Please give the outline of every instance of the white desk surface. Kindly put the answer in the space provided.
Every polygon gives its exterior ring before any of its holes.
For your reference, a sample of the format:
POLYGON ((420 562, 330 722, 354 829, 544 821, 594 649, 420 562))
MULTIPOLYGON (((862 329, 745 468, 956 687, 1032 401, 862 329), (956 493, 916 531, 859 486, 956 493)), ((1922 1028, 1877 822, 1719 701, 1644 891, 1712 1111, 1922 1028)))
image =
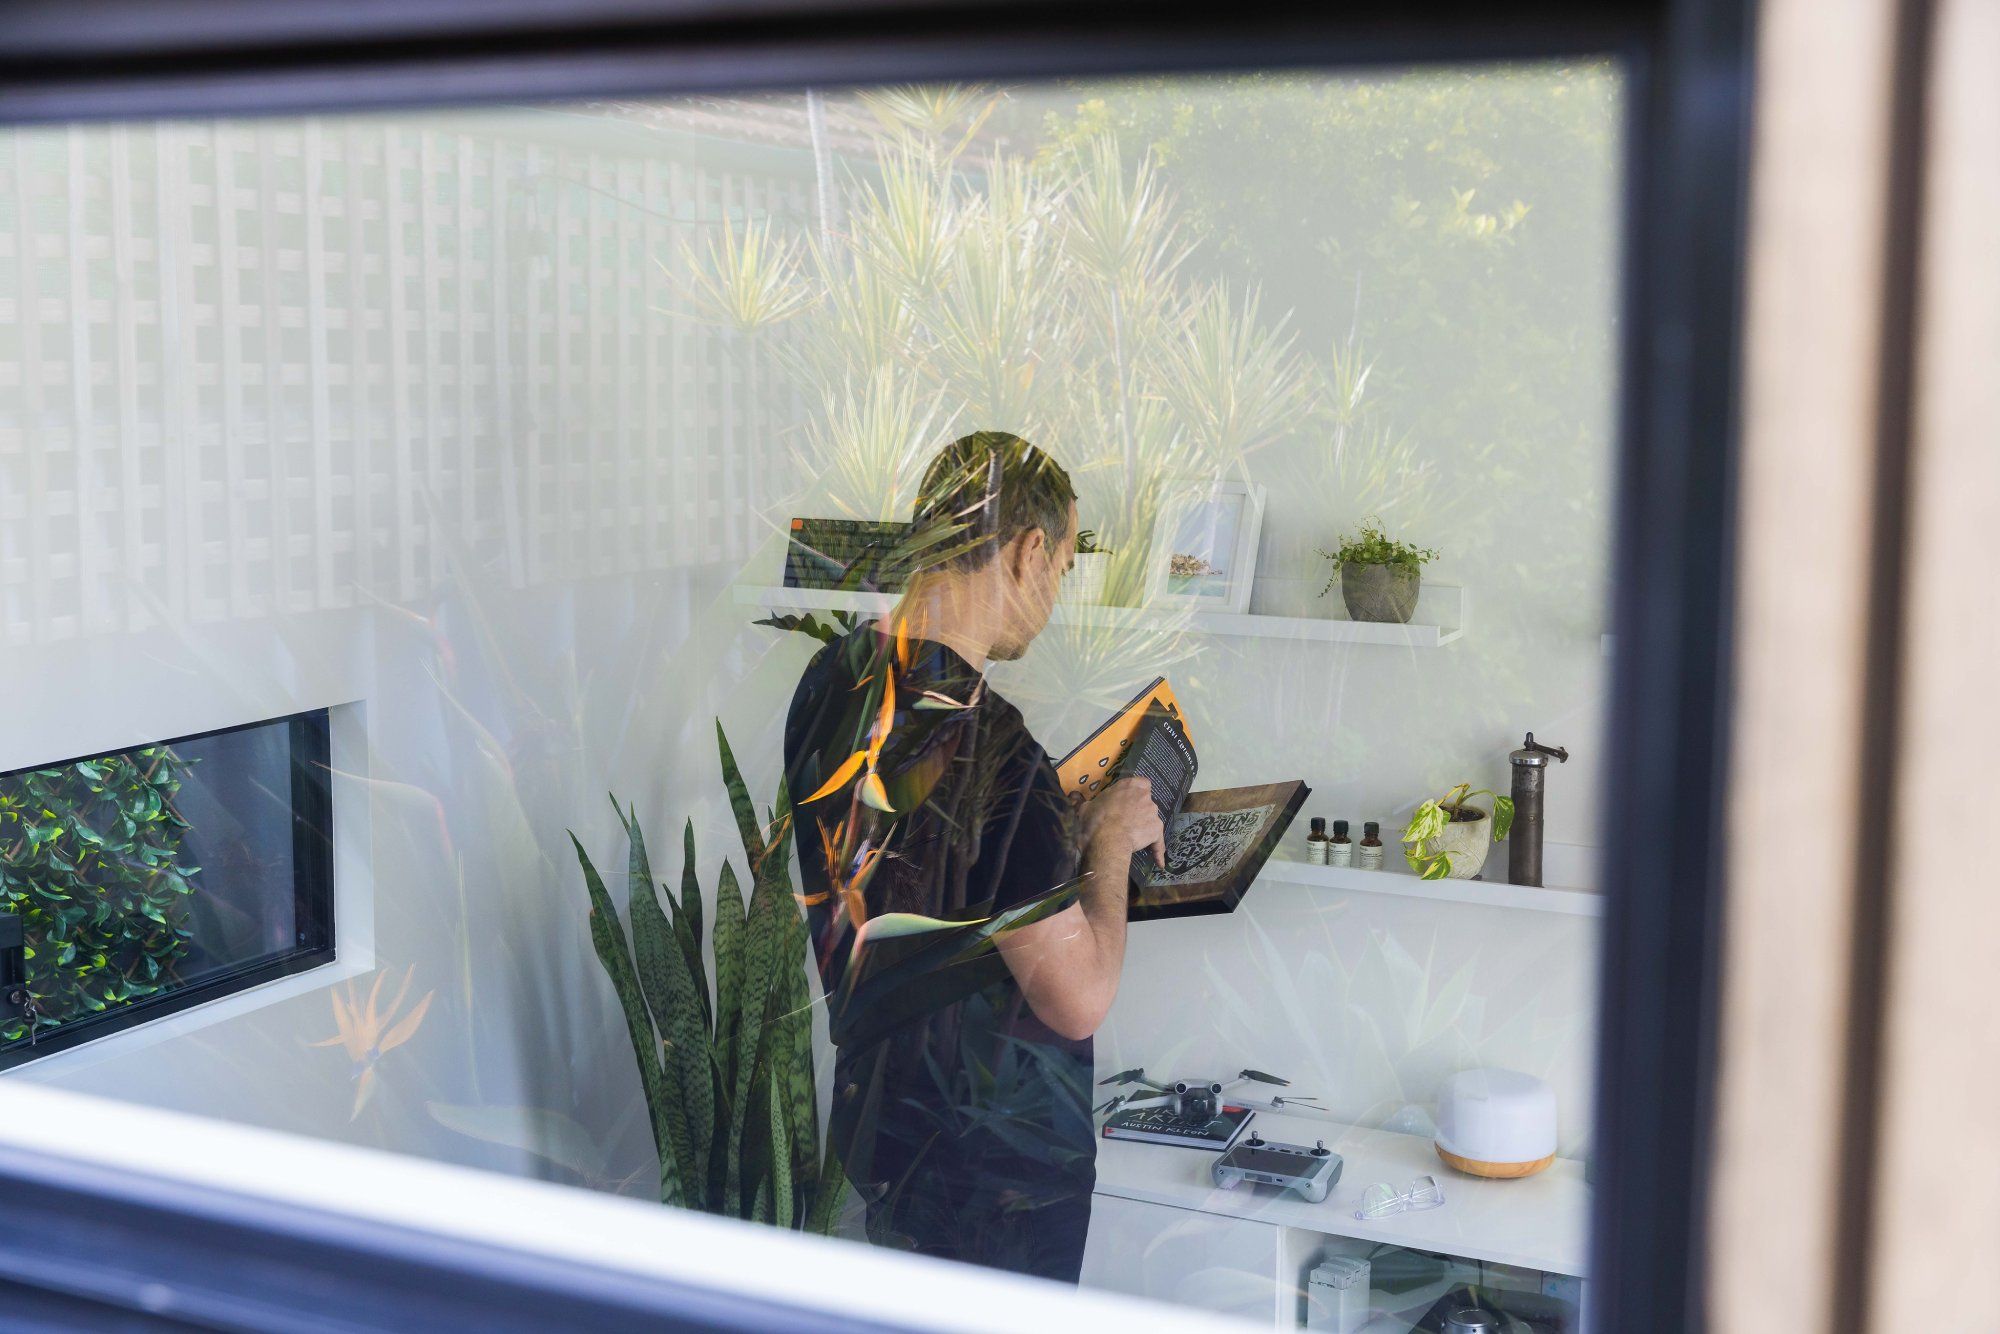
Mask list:
POLYGON ((1534 1177, 1511 1181, 1476 1178, 1446 1167, 1427 1138, 1259 1111, 1248 1128, 1269 1140, 1310 1145, 1320 1139, 1345 1158, 1342 1176, 1325 1201, 1313 1204, 1290 1192, 1244 1183, 1229 1191, 1215 1187, 1209 1174, 1213 1153, 1169 1145, 1099 1138, 1096 1189, 1099 1193, 1241 1219, 1576 1276, 1585 1272, 1590 1193, 1581 1162, 1562 1158, 1534 1177), (1447 1200, 1441 1207, 1366 1222, 1353 1216, 1364 1188, 1384 1180, 1401 1188, 1423 1173, 1436 1178, 1447 1200))

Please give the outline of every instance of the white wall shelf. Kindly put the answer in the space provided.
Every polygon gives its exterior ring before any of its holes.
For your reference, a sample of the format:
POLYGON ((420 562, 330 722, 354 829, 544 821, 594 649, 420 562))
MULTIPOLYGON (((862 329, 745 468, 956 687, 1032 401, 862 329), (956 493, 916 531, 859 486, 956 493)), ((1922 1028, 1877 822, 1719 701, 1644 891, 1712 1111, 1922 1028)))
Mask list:
MULTIPOLYGON (((1587 889, 1564 887, 1537 887, 1473 880, 1423 880, 1414 873, 1399 869, 1367 870, 1357 868, 1321 866, 1273 857, 1259 874, 1255 901, 1259 908, 1272 903, 1279 892, 1298 902, 1350 893, 1378 894, 1447 902, 1599 917, 1604 912, 1602 895, 1587 889)), ((1504 869, 1504 849, 1496 849, 1488 861, 1489 870, 1504 869)), ((1385 848, 1386 858, 1402 859, 1400 845, 1385 848)))
MULTIPOLYGON (((1057 623, 1141 629, 1186 628, 1196 633, 1313 642, 1378 644, 1416 648, 1435 648, 1458 640, 1463 634, 1463 589, 1455 586, 1425 584, 1426 608, 1439 616, 1439 624, 1390 624, 1327 618, 1097 606, 1058 601, 1050 618, 1057 623)), ((737 602, 771 611, 846 611, 869 615, 888 610, 897 601, 894 595, 780 587, 738 585, 734 591, 737 602)))

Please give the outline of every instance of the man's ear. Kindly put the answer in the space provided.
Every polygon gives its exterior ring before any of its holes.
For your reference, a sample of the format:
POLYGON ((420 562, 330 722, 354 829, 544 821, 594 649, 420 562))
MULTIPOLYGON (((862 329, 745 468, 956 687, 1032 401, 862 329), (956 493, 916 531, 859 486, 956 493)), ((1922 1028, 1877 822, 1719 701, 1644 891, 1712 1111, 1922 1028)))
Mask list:
POLYGON ((1002 554, 1007 563, 1007 570, 1010 576, 1016 579, 1025 579, 1034 568, 1034 562, 1043 556, 1047 543, 1046 534, 1038 527, 1031 527, 1024 531, 1006 545, 1002 554))

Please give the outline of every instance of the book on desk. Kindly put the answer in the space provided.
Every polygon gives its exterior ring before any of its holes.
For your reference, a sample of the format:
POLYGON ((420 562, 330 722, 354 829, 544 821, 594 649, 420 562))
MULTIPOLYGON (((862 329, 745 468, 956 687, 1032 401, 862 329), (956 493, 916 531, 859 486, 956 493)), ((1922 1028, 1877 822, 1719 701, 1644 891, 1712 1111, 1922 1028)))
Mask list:
POLYGON ((1124 1108, 1113 1112, 1106 1120, 1100 1132, 1103 1138, 1165 1144, 1220 1152, 1226 1150, 1236 1141, 1255 1114, 1251 1109, 1225 1104, 1214 1118, 1198 1120, 1178 1115, 1169 1107, 1124 1108))
POLYGON ((1134 855, 1128 916, 1134 921, 1233 912, 1278 845, 1311 790, 1300 780, 1198 792, 1191 790, 1200 762, 1182 710, 1164 677, 1156 679, 1096 729, 1056 766, 1065 793, 1075 806, 1087 802, 1124 776, 1148 777, 1166 834, 1166 866, 1156 866, 1147 851, 1134 855))

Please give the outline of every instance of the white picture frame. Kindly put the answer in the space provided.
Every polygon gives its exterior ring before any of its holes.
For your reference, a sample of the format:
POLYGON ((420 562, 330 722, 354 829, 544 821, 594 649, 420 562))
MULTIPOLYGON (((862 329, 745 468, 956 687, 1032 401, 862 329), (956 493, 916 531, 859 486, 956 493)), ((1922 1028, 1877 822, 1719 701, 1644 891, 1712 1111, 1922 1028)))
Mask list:
POLYGON ((1266 495, 1262 485, 1237 481, 1187 479, 1168 481, 1149 547, 1146 592, 1148 605, 1237 613, 1247 612, 1250 602, 1266 495), (1191 574, 1174 563, 1177 556, 1203 562, 1208 568, 1191 574))

